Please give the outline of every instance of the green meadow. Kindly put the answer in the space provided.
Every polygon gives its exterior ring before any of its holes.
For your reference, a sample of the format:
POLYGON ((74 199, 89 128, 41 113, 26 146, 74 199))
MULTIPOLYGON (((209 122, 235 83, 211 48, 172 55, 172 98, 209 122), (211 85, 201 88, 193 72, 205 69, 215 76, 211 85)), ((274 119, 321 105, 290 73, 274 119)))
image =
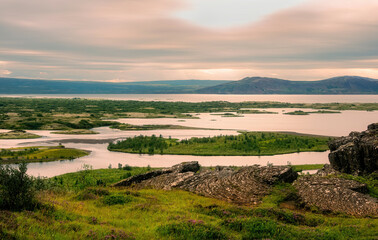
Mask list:
POLYGON ((150 189, 136 190, 132 188, 114 188, 109 185, 124 178, 151 170, 148 168, 137 168, 121 165, 116 169, 91 170, 89 166, 84 166, 82 171, 66 174, 48 179, 40 179, 36 196, 37 203, 35 209, 13 211, 5 210, 0 210, 0 239, 156 239, 281 239, 375 239, 378 234, 378 218, 359 218, 342 214, 322 213, 315 209, 306 209, 297 204, 296 192, 290 184, 277 184, 270 195, 266 196, 259 206, 241 206, 226 202, 200 196, 180 190, 167 191, 150 189))

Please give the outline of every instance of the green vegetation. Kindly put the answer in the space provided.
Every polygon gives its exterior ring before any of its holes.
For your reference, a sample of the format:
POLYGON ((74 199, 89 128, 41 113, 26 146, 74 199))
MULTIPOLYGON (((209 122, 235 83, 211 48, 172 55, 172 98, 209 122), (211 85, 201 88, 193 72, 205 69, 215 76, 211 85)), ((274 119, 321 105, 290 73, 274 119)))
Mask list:
MULTIPOLYGON (((38 204, 35 198, 35 191, 36 193, 35 185, 36 181, 31 177, 26 174, 27 166, 25 162, 19 164, 18 169, 7 166, 0 165, 0 209, 11 210, 19 210, 26 209, 31 210, 35 208, 38 204)), ((0 235, 1 233, 1 223, 0 225, 0 235)))
POLYGON ((147 154, 164 154, 187 155, 265 155, 270 155, 309 151, 325 151, 328 149, 327 142, 331 139, 328 137, 299 136, 298 135, 278 133, 268 132, 249 132, 234 136, 222 136, 198 138, 194 137, 189 139, 185 139, 180 141, 176 139, 167 138, 153 136, 137 136, 113 143, 109 143, 108 149, 112 151, 116 151, 132 153, 147 154))
POLYGON ((93 134, 97 134, 99 133, 91 130, 85 129, 71 129, 73 130, 68 130, 56 132, 51 132, 54 134, 60 134, 77 135, 82 135, 93 134))
POLYGON ((141 131, 148 130, 167 129, 205 129, 203 128, 199 128, 182 126, 178 125, 136 125, 119 123, 112 126, 111 127, 111 128, 123 130, 128 131, 141 131))
POLYGON ((212 115, 218 115, 222 117, 245 117, 242 115, 231 113, 216 113, 214 114, 209 114, 212 115))
POLYGON ((77 149, 69 148, 65 148, 61 145, 60 146, 46 147, 22 147, 16 148, 0 149, 0 164, 4 164, 26 162, 43 162, 63 160, 70 160, 88 155, 89 153, 88 151, 77 149))
POLYGON ((35 134, 29 133, 25 131, 21 130, 15 130, 4 133, 0 133, 0 139, 27 139, 40 138, 41 136, 35 134))
POLYGON ((324 110, 362 110, 371 111, 378 110, 378 103, 318 103, 314 104, 271 102, 250 102, 232 103, 223 101, 194 103, 186 102, 130 101, 75 99, 41 99, 19 98, 0 98, 0 129, 27 129, 58 130, 81 129, 90 129, 96 127, 117 125, 115 121, 105 121, 105 119, 128 118, 154 118, 159 117, 182 118, 196 118, 189 113, 214 112, 236 112, 242 109, 249 108, 310 108, 324 110))
POLYGON ((8 211, 0 211, 0 238, 9 239, 186 239, 320 239, 324 240, 345 239, 375 239, 378 234, 378 219, 372 218, 358 218, 344 215, 315 213, 301 208, 294 204, 292 211, 284 206, 296 201, 296 192, 290 184, 280 184, 275 186, 271 194, 262 199, 263 203, 258 206, 250 207, 240 206, 225 202, 196 195, 188 192, 175 190, 169 191, 148 189, 138 190, 130 188, 113 188, 107 186, 120 180, 124 174, 129 176, 147 171, 149 168, 139 168, 90 170, 90 166, 85 166, 83 171, 63 175, 44 180, 41 184, 45 190, 37 192, 37 198, 41 206, 31 211, 12 212, 8 211))
POLYGON ((378 173, 372 173, 371 175, 367 176, 357 176, 346 174, 337 175, 337 177, 348 179, 360 182, 366 184, 367 184, 368 189, 368 193, 373 197, 378 198, 378 173))
POLYGON ((341 113, 340 111, 334 111, 324 110, 312 111, 308 112, 299 110, 298 111, 288 112, 283 114, 290 115, 301 115, 318 114, 326 114, 341 113))
POLYGON ((249 109, 241 109, 243 110, 238 110, 237 113, 240 114, 278 114, 278 112, 275 112, 263 110, 249 109))
POLYGON ((291 167, 297 172, 300 172, 304 170, 315 170, 323 168, 324 164, 307 164, 303 165, 295 165, 291 167))

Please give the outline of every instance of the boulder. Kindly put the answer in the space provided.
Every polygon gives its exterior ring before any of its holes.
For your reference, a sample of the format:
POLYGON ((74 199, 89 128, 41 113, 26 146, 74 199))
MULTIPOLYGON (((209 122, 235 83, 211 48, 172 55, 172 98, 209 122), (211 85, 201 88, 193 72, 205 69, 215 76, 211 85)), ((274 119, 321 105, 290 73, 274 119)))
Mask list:
POLYGON ((192 162, 175 165, 171 168, 162 170, 152 171, 148 173, 135 176, 129 178, 121 181, 112 186, 131 186, 138 189, 143 188, 147 188, 164 189, 168 190, 173 189, 181 189, 201 195, 214 198, 245 205, 255 204, 259 203, 262 197, 270 193, 273 184, 280 182, 292 182, 297 178, 298 174, 289 167, 281 166, 266 166, 262 167, 257 165, 247 167, 243 167, 237 170, 227 167, 218 167, 214 170, 205 170, 198 172, 199 168, 198 162, 192 162))
POLYGON ((329 159, 331 167, 337 171, 344 173, 358 175, 364 175, 372 173, 378 170, 378 123, 374 123, 369 125, 367 130, 362 132, 351 132, 349 136, 338 138, 330 142, 329 145, 330 150, 329 159))
POLYGON ((333 177, 324 177, 313 175, 315 176, 304 176, 299 178, 293 183, 294 187, 298 190, 298 194, 302 202, 308 207, 316 206, 321 211, 339 212, 359 216, 378 216, 378 204, 377 199, 367 195, 367 185, 355 181, 333 177))

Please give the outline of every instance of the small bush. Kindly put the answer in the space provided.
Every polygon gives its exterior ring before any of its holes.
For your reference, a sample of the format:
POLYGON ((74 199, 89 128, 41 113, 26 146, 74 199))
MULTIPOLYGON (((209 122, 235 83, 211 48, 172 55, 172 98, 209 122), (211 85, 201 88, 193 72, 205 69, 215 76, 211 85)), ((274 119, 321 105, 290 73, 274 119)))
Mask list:
POLYGON ((123 196, 125 195, 108 195, 103 198, 103 203, 107 205, 114 205, 119 204, 123 205, 124 204, 132 201, 133 197, 129 195, 123 196))
POLYGON ((122 169, 127 171, 131 171, 132 169, 132 167, 126 164, 127 165, 124 165, 122 169))
POLYGON ((174 239, 193 240, 219 239, 227 239, 227 236, 223 233, 217 228, 210 225, 205 224, 200 220, 190 220, 185 222, 169 224, 159 227, 157 231, 160 235, 165 236, 173 237, 174 239))
POLYGON ((129 172, 128 172, 124 174, 119 178, 121 179, 125 179, 130 177, 133 175, 129 172))
POLYGON ((19 163, 18 168, 13 168, 8 166, 4 166, 0 165, 0 208, 8 210, 20 210, 25 209, 32 210, 37 205, 37 201, 35 199, 35 195, 34 180, 26 174, 27 168, 27 163, 19 163))
POLYGON ((91 200, 96 199, 100 196, 106 196, 110 194, 110 193, 108 190, 100 188, 88 188, 84 190, 78 193, 78 194, 76 197, 77 200, 91 200))

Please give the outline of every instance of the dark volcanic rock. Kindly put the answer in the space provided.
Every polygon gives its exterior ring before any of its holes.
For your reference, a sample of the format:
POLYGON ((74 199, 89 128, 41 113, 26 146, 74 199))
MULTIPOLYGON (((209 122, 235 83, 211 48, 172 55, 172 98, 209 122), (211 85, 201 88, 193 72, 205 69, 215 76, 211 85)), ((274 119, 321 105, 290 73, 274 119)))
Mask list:
POLYGON ((324 177, 324 176, 340 174, 341 173, 332 168, 333 167, 329 164, 325 164, 322 169, 319 169, 316 173, 316 175, 319 175, 324 177))
POLYGON ((200 166, 197 161, 192 161, 194 162, 187 162, 175 165, 173 167, 166 169, 151 171, 144 174, 139 174, 123 180, 112 185, 117 187, 122 186, 129 186, 133 184, 141 183, 143 181, 149 180, 149 179, 158 177, 158 176, 162 175, 166 175, 172 173, 178 175, 182 173, 189 172, 197 172, 200 168, 200 166))
POLYGON ((334 140, 329 143, 329 147, 331 151, 329 155, 329 160, 331 164, 332 168, 340 172, 351 174, 360 175, 368 174, 378 170, 377 166, 378 164, 378 123, 375 123, 368 126, 368 130, 360 133, 358 132, 352 132, 346 137, 342 137, 334 140))
POLYGON ((334 178, 315 176, 304 176, 297 179, 293 184, 298 191, 298 194, 307 207, 315 206, 323 211, 340 212, 358 216, 378 216, 378 204, 377 199, 365 194, 368 190, 366 185, 355 181, 338 178, 334 178))
POLYGON ((211 197, 236 203, 243 204, 255 204, 259 202, 262 197, 270 193, 273 184, 279 182, 292 182, 299 176, 290 167, 278 166, 270 166, 264 167, 256 166, 244 167, 236 171, 228 167, 218 167, 213 171, 207 170, 196 173, 199 169, 198 162, 191 162, 176 165, 171 168, 162 170, 155 171, 131 177, 113 185, 116 186, 132 186, 135 188, 149 188, 164 189, 168 190, 174 188, 188 191, 205 196, 211 197))

